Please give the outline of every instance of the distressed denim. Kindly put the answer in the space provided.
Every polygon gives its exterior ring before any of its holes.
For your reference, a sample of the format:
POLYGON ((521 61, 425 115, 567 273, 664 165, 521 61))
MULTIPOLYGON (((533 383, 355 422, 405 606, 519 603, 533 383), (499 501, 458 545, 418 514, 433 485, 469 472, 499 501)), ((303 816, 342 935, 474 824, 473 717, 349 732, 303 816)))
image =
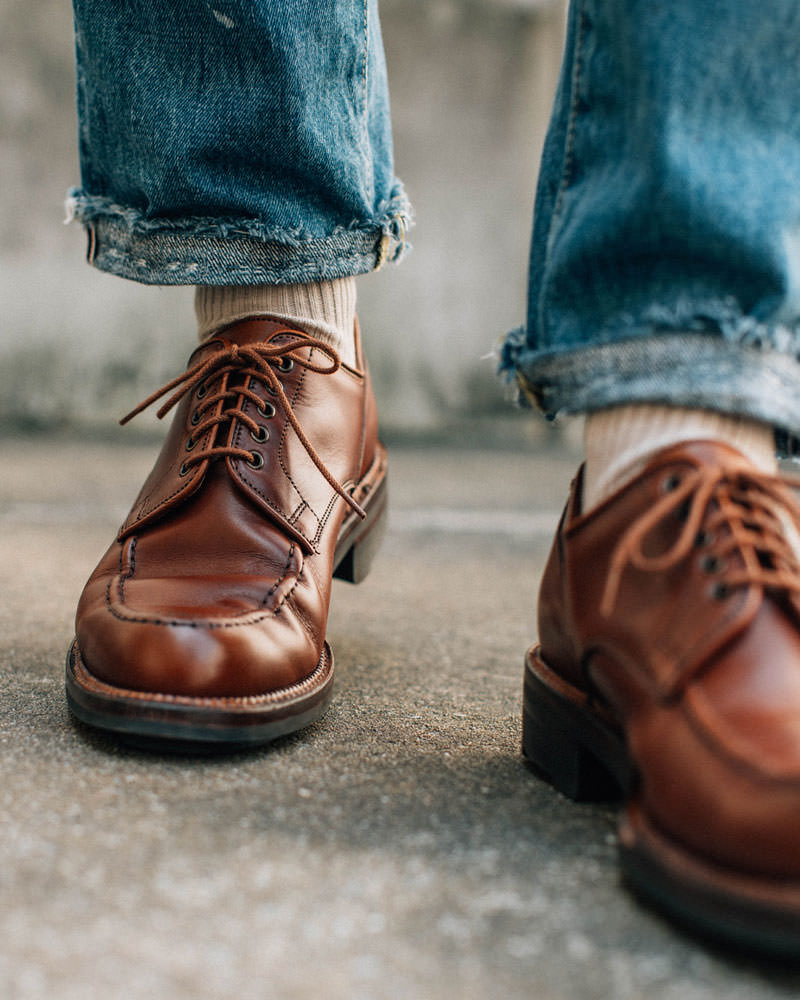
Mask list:
POLYGON ((527 325, 506 338, 500 367, 517 378, 526 396, 550 416, 639 401, 694 406, 753 416, 793 436, 800 433, 800 5, 796 0, 683 0, 674 4, 647 0, 574 0, 570 10, 565 59, 540 171, 530 263, 527 325))
POLYGON ((409 209, 401 186, 394 176, 386 76, 376 0, 212 0, 170 0, 118 2, 74 0, 81 187, 69 193, 68 208, 88 228, 90 262, 103 270, 151 284, 227 284, 287 283, 331 278, 367 272, 402 254, 409 209))

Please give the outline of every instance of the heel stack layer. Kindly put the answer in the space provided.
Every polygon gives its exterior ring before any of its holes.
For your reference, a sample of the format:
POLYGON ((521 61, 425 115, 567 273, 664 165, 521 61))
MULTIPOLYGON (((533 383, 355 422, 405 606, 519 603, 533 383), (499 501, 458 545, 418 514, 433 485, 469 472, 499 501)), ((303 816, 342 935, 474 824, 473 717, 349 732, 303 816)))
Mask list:
POLYGON ((523 707, 523 753, 534 768, 561 793, 576 801, 599 801, 618 800, 630 782, 630 766, 621 736, 604 722, 586 703, 585 696, 576 690, 574 700, 547 684, 544 678, 550 672, 538 655, 538 650, 532 650, 526 658, 523 707))
POLYGON ((362 521, 355 517, 345 522, 335 553, 333 577, 354 584, 360 583, 368 574, 385 535, 388 521, 388 488, 386 470, 386 452, 380 445, 375 461, 355 492, 366 514, 366 518, 362 521))

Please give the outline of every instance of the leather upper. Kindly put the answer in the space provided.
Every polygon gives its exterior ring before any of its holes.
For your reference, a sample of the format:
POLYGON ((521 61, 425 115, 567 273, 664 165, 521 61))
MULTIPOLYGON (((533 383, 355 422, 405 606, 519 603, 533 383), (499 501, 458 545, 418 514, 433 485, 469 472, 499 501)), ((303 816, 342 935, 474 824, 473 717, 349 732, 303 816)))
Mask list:
POLYGON ((215 698, 258 696, 295 684, 315 671, 324 645, 334 549, 344 518, 357 516, 343 500, 374 460, 377 437, 377 413, 366 369, 338 366, 338 359, 313 339, 271 321, 258 319, 236 324, 201 346, 190 359, 189 372, 196 374, 180 388, 172 425, 158 459, 115 540, 88 581, 77 610, 77 640, 86 668, 102 681, 125 690, 215 698))
POLYGON ((768 875, 800 875, 797 832, 800 827, 800 569, 788 537, 800 522, 800 514, 790 489, 779 480, 757 472, 738 452, 719 444, 698 442, 661 452, 628 486, 585 515, 580 512, 580 475, 576 481, 543 577, 539 611, 540 656, 569 685, 595 700, 624 733, 638 779, 637 800, 651 822, 674 839, 718 863, 768 875))

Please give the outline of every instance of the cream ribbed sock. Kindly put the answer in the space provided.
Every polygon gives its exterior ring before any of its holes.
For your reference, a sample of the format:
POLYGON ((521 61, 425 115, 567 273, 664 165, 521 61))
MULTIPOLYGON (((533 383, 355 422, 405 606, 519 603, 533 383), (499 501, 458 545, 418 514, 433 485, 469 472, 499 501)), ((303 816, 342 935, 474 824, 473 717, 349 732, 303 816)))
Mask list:
POLYGON ((355 365, 355 349, 354 334, 356 299, 356 284, 353 276, 333 280, 300 284, 244 286, 196 286, 195 305, 200 341, 205 340, 220 328, 243 319, 266 315, 292 327, 297 327, 327 343, 338 352, 343 363, 355 365))
POLYGON ((584 434, 586 465, 584 482, 583 509, 588 510, 613 493, 636 474, 650 454, 667 446, 690 440, 714 440, 726 443, 744 454, 761 471, 771 473, 777 472, 773 430, 771 426, 748 418, 724 415, 709 411, 644 404, 611 407, 589 415, 586 420, 584 434))

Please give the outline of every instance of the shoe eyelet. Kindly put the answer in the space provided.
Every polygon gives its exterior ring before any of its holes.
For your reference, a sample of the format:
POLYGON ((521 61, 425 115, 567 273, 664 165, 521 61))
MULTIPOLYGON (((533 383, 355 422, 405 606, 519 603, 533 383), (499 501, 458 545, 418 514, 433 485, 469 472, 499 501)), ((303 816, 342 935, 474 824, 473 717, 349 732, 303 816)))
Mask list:
POLYGON ((188 453, 196 446, 197 442, 192 436, 189 436, 186 441, 185 445, 185 449, 188 453))
POLYGON ((269 437, 269 432, 267 428, 262 426, 259 426, 257 431, 250 431, 251 438, 258 443, 263 443, 267 441, 269 437))
POLYGON ((730 590, 726 584, 719 582, 714 584, 712 591, 712 595, 716 601, 721 601, 727 599, 730 594, 730 590))
POLYGON ((276 415, 276 407, 269 401, 265 400, 257 409, 262 416, 266 419, 270 419, 276 415))
POLYGON ((188 463, 184 462, 180 467, 179 472, 179 476, 184 477, 189 473, 191 467, 188 463))
POLYGON ((199 423, 201 418, 199 410, 195 409, 192 413, 190 418, 190 422, 191 426, 195 426, 199 423))
POLYGON ((253 451, 249 460, 246 460, 246 464, 256 471, 264 466, 264 459, 262 454, 257 451, 253 451))
POLYGON ((714 541, 714 537, 711 533, 704 530, 700 530, 695 537, 695 547, 700 548, 708 547, 714 541))
POLYGON ((295 363, 292 358, 283 357, 278 360, 277 366, 280 371, 284 373, 290 372, 294 369, 295 363))
POLYGON ((205 382, 201 382, 197 388, 195 393, 196 399, 202 399, 206 396, 207 392, 207 386, 205 382))
POLYGON ((682 481, 681 476, 677 473, 670 473, 662 482, 662 489, 664 493, 668 493, 672 492, 678 488, 682 481))
POLYGON ((718 572, 722 569, 722 564, 718 557, 711 555, 707 555, 700 561, 701 570, 707 574, 714 574, 718 572))

